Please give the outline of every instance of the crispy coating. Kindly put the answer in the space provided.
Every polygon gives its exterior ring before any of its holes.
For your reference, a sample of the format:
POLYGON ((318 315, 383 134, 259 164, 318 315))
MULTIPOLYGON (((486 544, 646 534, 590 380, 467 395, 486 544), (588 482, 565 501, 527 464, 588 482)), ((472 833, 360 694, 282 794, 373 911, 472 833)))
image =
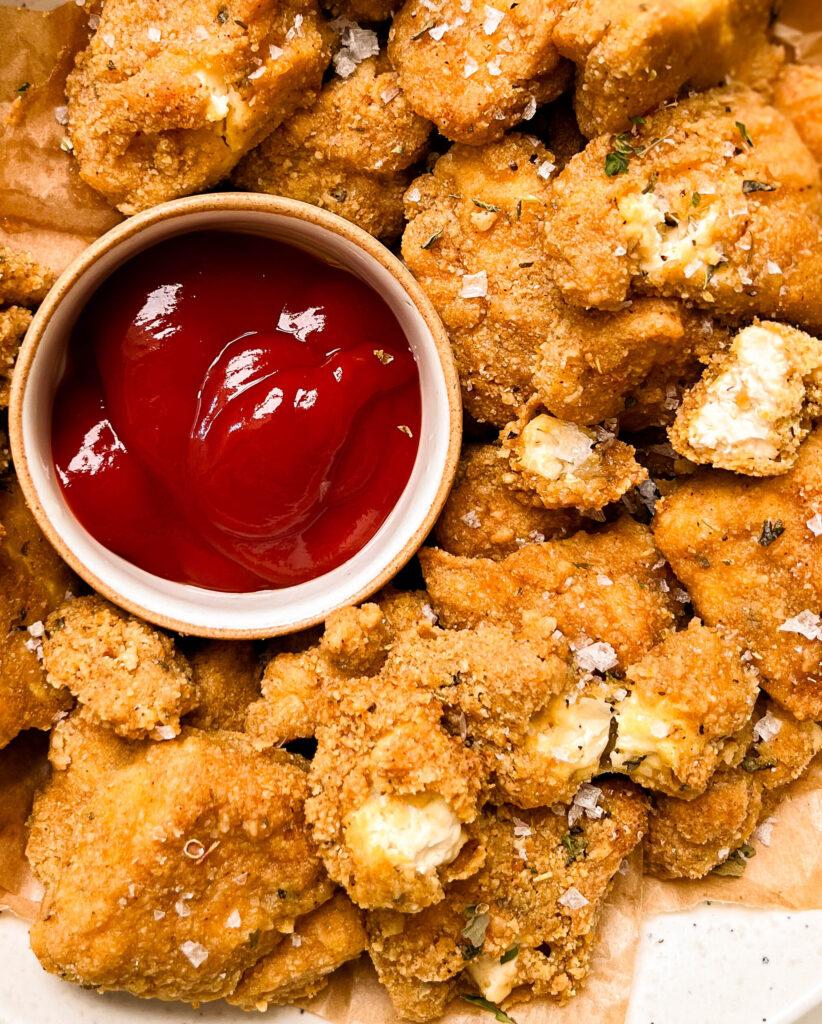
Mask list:
POLYGON ((810 431, 811 417, 819 414, 822 395, 822 342, 801 331, 780 323, 756 321, 736 335, 729 350, 714 356, 702 378, 685 396, 669 433, 672 445, 678 452, 692 461, 752 476, 772 476, 787 472, 795 463, 800 445, 810 431))
POLYGON ((359 956, 366 949, 367 939, 361 913, 342 892, 337 892, 331 899, 297 921, 292 934, 283 937, 273 951, 246 972, 240 983, 226 1001, 243 1009, 264 1011, 270 1005, 279 1005, 313 997, 327 985, 329 976, 344 963, 359 956))
POLYGON ((564 304, 558 295, 555 304, 557 315, 552 317, 546 338, 539 347, 533 387, 542 404, 556 417, 589 426, 619 415, 632 430, 670 423, 684 387, 697 382, 706 358, 727 343, 727 332, 709 318, 669 299, 637 298, 628 309, 613 313, 578 310, 564 304))
POLYGON ((283 934, 293 931, 295 920, 327 900, 332 893, 302 816, 307 780, 299 759, 281 752, 257 753, 240 733, 188 731, 172 742, 141 744, 129 762, 98 774, 95 790, 83 801, 53 877, 48 879, 41 915, 31 930, 31 947, 46 970, 100 991, 124 990, 138 996, 203 1002, 231 993, 245 971, 268 953, 283 934))
POLYGON ((51 272, 39 265, 26 253, 0 245, 0 304, 33 308, 44 298, 54 280, 51 272))
POLYGON ((402 243, 403 257, 432 300, 448 330, 457 361, 466 409, 475 419, 503 427, 534 394, 557 417, 584 424, 597 423, 635 405, 635 427, 659 421, 669 386, 697 380, 700 359, 726 342, 728 336, 707 317, 689 311, 680 303, 671 299, 636 298, 631 307, 617 312, 582 311, 567 304, 553 284, 544 242, 554 156, 529 136, 511 135, 498 144, 477 148, 457 145, 437 161, 432 173, 417 179, 406 195, 407 226, 402 243), (487 296, 467 299, 461 296, 465 275, 486 274, 487 296))
POLYGON ((804 773, 822 746, 822 727, 811 721, 799 722, 787 711, 768 699, 762 699, 755 714, 754 737, 739 766, 717 770, 704 793, 691 801, 666 797, 657 799, 652 812, 646 842, 646 862, 652 873, 663 878, 702 877, 750 839, 756 824, 774 809, 786 786, 804 773), (768 729, 765 740, 757 732, 764 727, 768 729))
POLYGON ((822 67, 806 64, 790 64, 785 66, 775 85, 773 102, 775 107, 790 119, 804 142, 818 163, 822 165, 822 67))
POLYGON ((749 839, 756 825, 762 806, 762 789, 755 776, 740 769, 727 769, 717 771, 706 791, 691 801, 667 797, 659 798, 652 810, 645 845, 648 873, 664 878, 700 878, 728 857, 730 853, 749 839))
POLYGON ((549 198, 548 180, 554 169, 552 154, 534 138, 513 133, 500 142, 479 149, 457 144, 438 160, 431 173, 418 177, 406 195, 407 226, 402 241, 402 256, 433 302, 448 331, 458 365, 466 410, 478 421, 487 421, 501 427, 510 420, 515 407, 529 399, 537 349, 544 336, 552 305, 544 284, 547 271, 542 241, 542 226, 549 198), (487 294, 466 298, 461 293, 473 283, 487 294))
POLYGON ((226 175, 238 160, 298 107, 313 100, 329 58, 328 37, 314 0, 198 0, 182 4, 159 0, 108 0, 102 11, 100 25, 67 79, 69 130, 82 178, 128 215, 168 199, 206 189, 226 175))
POLYGON ((29 837, 26 852, 28 860, 36 876, 45 887, 56 885, 78 821, 82 824, 83 809, 100 785, 115 771, 129 765, 144 754, 145 743, 123 741, 110 730, 97 724, 81 706, 58 722, 50 732, 48 757, 52 770, 48 781, 37 794, 31 819, 29 837))
POLYGON ((616 707, 617 733, 610 761, 614 768, 628 772, 635 781, 651 789, 673 795, 694 795, 704 790, 712 774, 722 762, 727 742, 743 729, 751 715, 759 690, 757 676, 742 660, 743 650, 736 641, 694 619, 685 630, 671 634, 640 660, 626 668, 624 686, 630 692, 616 707))
POLYGON ((382 983, 386 986, 399 1014, 417 1021, 434 1020, 457 992, 477 992, 493 1002, 507 1005, 535 996, 549 996, 564 1001, 573 995, 588 971, 591 948, 604 898, 621 862, 640 840, 648 822, 645 798, 629 784, 614 781, 603 784, 601 804, 606 812, 599 820, 582 819, 572 835, 564 814, 547 809, 521 811, 509 807, 487 808, 472 828, 486 849, 486 861, 477 876, 450 885, 444 901, 410 917, 386 910, 368 913, 369 951, 382 983), (498 961, 508 952, 510 960, 502 966, 498 961))
POLYGON ((86 708, 95 720, 112 728, 118 735, 128 738, 168 738, 180 732, 180 718, 196 706, 196 691, 192 683, 192 671, 185 658, 177 652, 170 637, 96 596, 89 596, 65 602, 48 617, 43 645, 44 661, 49 681, 53 687, 66 687, 86 708))
POLYGON ((582 647, 593 641, 610 643, 622 667, 638 660, 674 626, 677 615, 665 576, 664 563, 647 528, 625 516, 596 534, 580 532, 567 539, 528 545, 499 561, 456 557, 434 548, 423 549, 419 556, 432 604, 443 625, 449 628, 469 628, 485 621, 510 626, 516 631, 547 644, 557 628, 573 646, 582 647))
POLYGON ((30 730, 0 751, 0 904, 5 905, 7 894, 18 895, 25 880, 25 854, 27 838, 26 825, 36 791, 45 780, 48 770, 45 754, 47 747, 46 736, 30 730))
POLYGON ((508 750, 504 751, 496 767, 495 792, 501 800, 526 808, 549 806, 570 802, 581 785, 610 767, 602 762, 615 730, 613 687, 596 676, 581 680, 577 685, 554 697, 530 718, 525 735, 508 750))
POLYGON ((328 700, 328 692, 334 685, 344 685, 346 680, 376 674, 385 660, 393 632, 380 605, 370 602, 358 608, 347 608, 332 613, 326 622, 324 633, 317 643, 311 643, 302 650, 278 653, 268 664, 262 678, 262 697, 248 708, 245 728, 255 744, 262 749, 300 738, 313 737, 328 700))
MULTIPOLYGON (((354 902, 365 908, 389 906, 412 913, 443 898, 443 882, 473 869, 474 849, 463 826, 476 818, 482 781, 480 755, 465 746, 461 738, 450 734, 442 721, 443 709, 437 694, 405 682, 402 671, 386 669, 378 676, 346 681, 343 687, 329 688, 327 720, 317 729, 318 748, 311 765, 312 794, 306 805, 306 813, 331 878, 343 885, 354 902)), ((454 661, 452 673, 460 666, 454 661)))
POLYGON ((526 736, 531 717, 539 712, 555 694, 569 689, 575 678, 568 665, 564 648, 557 643, 557 651, 539 649, 524 639, 514 637, 509 629, 482 623, 469 630, 433 630, 427 638, 410 633, 398 638, 386 661, 382 676, 403 685, 433 691, 441 703, 446 727, 472 749, 476 748, 484 756, 489 774, 494 772, 500 751, 509 750, 526 736))
POLYGON ((647 470, 635 461, 635 448, 620 441, 609 431, 596 432, 542 412, 534 415, 538 406, 531 405, 522 410, 518 419, 508 424, 501 433, 503 451, 508 452, 510 471, 502 480, 525 500, 549 509, 577 508, 583 511, 599 510, 606 505, 619 500, 622 495, 648 478, 647 470))
POLYGON ((5 309, 0 310, 0 409, 7 407, 9 403, 12 373, 18 350, 32 318, 32 313, 26 308, 19 306, 12 306, 5 309))
POLYGON ((578 517, 573 510, 549 510, 523 504, 503 481, 509 469, 502 448, 492 445, 465 445, 454 484, 436 526, 435 535, 440 547, 451 554, 469 557, 485 557, 499 560, 527 543, 565 536, 578 526, 578 517))
POLYGON ((349 78, 335 77, 325 85, 312 108, 294 114, 244 158, 233 174, 233 181, 244 189, 292 197, 322 207, 349 219, 375 236, 389 240, 396 238, 403 229, 403 194, 409 182, 405 170, 423 155, 432 125, 412 111, 385 55, 363 61, 349 78))
POLYGON ((822 507, 822 431, 816 429, 801 448, 795 468, 783 476, 753 481, 710 470, 680 481, 658 505, 654 525, 656 543, 691 596, 696 613, 709 625, 719 625, 736 632, 741 642, 751 647, 764 689, 801 720, 822 718, 822 689, 818 613, 822 605, 822 543, 808 524, 822 507))
POLYGON ((545 237, 557 282, 567 300, 576 306, 617 310, 632 293, 682 297, 719 315, 776 317, 791 320, 810 328, 822 324, 822 304, 816 283, 822 270, 822 201, 817 164, 787 118, 746 88, 728 88, 695 95, 656 113, 623 137, 599 136, 563 170, 553 184, 553 215, 545 237))
POLYGON ((407 0, 395 17, 389 38, 389 55, 411 106, 451 140, 476 146, 499 139, 511 127, 533 115, 537 104, 549 102, 562 94, 569 77, 567 65, 561 60, 550 37, 564 0, 499 0, 491 5, 476 3, 467 8, 460 0, 407 0))
POLYGON ((48 729, 62 712, 71 706, 72 700, 67 690, 49 685, 42 663, 43 620, 63 601, 67 590, 74 582, 73 576, 40 531, 27 507, 16 479, 8 475, 0 480, 0 749, 21 731, 28 728, 48 729))
POLYGON ((207 641, 192 652, 189 658, 192 671, 192 682, 196 696, 197 708, 187 716, 187 724, 207 731, 215 729, 243 732, 248 706, 260 696, 260 680, 261 672, 254 644, 234 641, 207 641))
POLYGON ((559 51, 578 66, 575 107, 581 130, 590 138, 607 131, 614 132, 629 128, 631 116, 641 115, 676 96, 685 87, 698 91, 716 85, 738 64, 747 60, 758 37, 763 43, 771 12, 771 0, 714 0, 695 4, 689 0, 577 0, 560 17, 552 37, 559 51))

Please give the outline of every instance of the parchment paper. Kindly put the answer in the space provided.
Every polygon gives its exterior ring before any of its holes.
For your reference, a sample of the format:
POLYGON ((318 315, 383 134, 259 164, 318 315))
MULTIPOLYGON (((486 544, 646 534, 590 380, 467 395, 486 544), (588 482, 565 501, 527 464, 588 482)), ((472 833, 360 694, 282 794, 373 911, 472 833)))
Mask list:
MULTIPOLYGON (((79 179, 73 158, 60 147, 66 131, 59 123, 64 81, 76 53, 86 41, 88 10, 69 3, 49 14, 0 8, 0 240, 27 249, 58 273, 89 243, 122 218, 79 179)), ((642 877, 638 857, 617 881, 604 911, 592 972, 580 995, 563 1008, 544 1002, 515 1008, 512 1015, 521 1024, 621 1024, 625 1019, 642 914, 684 909, 707 899, 769 907, 819 908, 822 904, 822 768, 818 765, 778 808, 770 848, 759 845, 742 879, 709 878, 700 882, 664 883, 642 877)), ((5 796, 0 811, 0 906, 31 917, 36 895, 22 855, 25 838, 25 822, 34 789, 43 769, 42 746, 28 736, 0 756, 0 782, 5 796), (15 784, 3 785, 3 768, 14 771, 15 784)), ((370 967, 361 963, 338 972, 328 990, 307 1007, 335 1024, 393 1024, 396 1018, 370 967)), ((818 0, 786 0, 775 33, 797 59, 822 63, 822 9, 818 0)), ((446 1018, 447 1024, 462 1024, 489 1016, 458 1003, 446 1018)))
POLYGON ((79 178, 73 156, 60 148, 67 130, 57 122, 64 103, 64 83, 76 55, 88 38, 88 10, 70 2, 52 12, 44 13, 0 7, 0 242, 30 251, 38 260, 58 273, 93 240, 123 219, 119 213, 79 178))

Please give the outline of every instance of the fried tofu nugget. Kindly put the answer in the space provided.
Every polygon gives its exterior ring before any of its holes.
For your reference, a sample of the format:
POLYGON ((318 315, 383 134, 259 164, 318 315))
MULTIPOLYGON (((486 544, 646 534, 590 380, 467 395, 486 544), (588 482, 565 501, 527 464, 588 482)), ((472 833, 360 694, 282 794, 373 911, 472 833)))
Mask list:
POLYGON ((394 18, 389 39, 389 54, 411 107, 420 115, 433 122, 442 134, 454 141, 477 146, 501 138, 508 129, 534 115, 537 105, 553 100, 563 92, 569 78, 569 67, 559 56, 551 37, 563 0, 495 0, 494 4, 466 4, 461 0, 407 0, 394 18))
POLYGON ((634 293, 684 298, 719 315, 773 317, 792 320, 811 329, 822 324, 822 303, 816 283, 822 270, 822 195, 817 164, 787 118, 746 88, 725 88, 693 96, 654 114, 626 135, 598 137, 570 162, 553 183, 553 214, 544 238, 553 260, 552 273, 566 300, 575 306, 617 310, 634 293))
POLYGON ((424 548, 419 555, 432 606, 446 628, 470 628, 484 621, 507 626, 516 632, 555 646, 554 632, 558 629, 575 649, 575 658, 581 666, 605 665, 605 671, 637 661, 675 626, 678 614, 665 576, 664 563, 647 528, 626 516, 595 534, 579 532, 567 539, 530 544, 500 561, 457 557, 434 548, 424 548))
POLYGON ((384 55, 362 61, 350 77, 333 79, 325 85, 311 109, 294 114, 244 158, 233 174, 233 182, 252 191, 283 195, 323 207, 350 220, 377 237, 392 241, 403 231, 403 195, 409 182, 405 170, 423 155, 431 129, 430 123, 413 112, 399 87, 397 75, 384 55))
POLYGON ((629 784, 613 781, 602 785, 603 815, 597 820, 583 818, 571 834, 565 814, 546 808, 526 812, 509 807, 487 808, 472 828, 487 852, 482 870, 472 878, 451 884, 443 902, 411 916, 386 910, 368 913, 369 954, 400 1015, 419 1022, 437 1018, 457 993, 472 993, 505 1006, 536 996, 549 996, 564 1001, 572 996, 587 973, 598 920, 608 888, 621 863, 641 839, 648 819, 645 798, 629 784))
POLYGON ((46 970, 99 991, 122 990, 138 996, 200 1003, 230 995, 246 971, 272 950, 282 935, 292 933, 297 919, 326 901, 332 892, 302 815, 307 786, 304 762, 283 752, 257 753, 240 733, 187 731, 180 739, 164 743, 142 743, 129 763, 99 773, 94 791, 83 802, 61 854, 55 877, 48 879, 40 917, 31 930, 31 947, 46 970))
POLYGON ((0 245, 0 305, 22 306, 33 309, 45 296, 54 281, 51 272, 39 265, 26 253, 0 245))
POLYGON ((74 585, 74 577, 42 534, 28 509, 16 479, 10 475, 0 478, 0 749, 23 730, 31 728, 49 729, 57 718, 73 704, 70 693, 62 687, 49 685, 42 662, 43 652, 44 620, 64 599, 68 588, 74 585))
POLYGON ((259 698, 261 670, 254 644, 235 641, 207 641, 189 655, 197 707, 187 717, 187 724, 207 731, 218 729, 242 732, 249 705, 259 698))
POLYGON ((402 672, 386 671, 378 676, 350 681, 331 695, 327 719, 317 730, 318 749, 311 765, 312 794, 305 809, 330 876, 344 887, 355 903, 366 908, 391 906, 412 913, 443 898, 443 882, 475 869, 476 851, 464 826, 477 816, 483 779, 480 756, 444 727, 442 705, 436 693, 403 682, 402 672))
POLYGON ((168 199, 206 189, 224 177, 242 157, 298 107, 313 100, 330 56, 328 38, 314 0, 198 0, 182 4, 159 0, 108 0, 102 11, 100 25, 67 79, 69 130, 82 178, 124 213, 131 214, 168 199))
POLYGON ((675 97, 684 88, 698 90, 717 85, 735 66, 747 60, 758 37, 764 42, 771 14, 771 0, 715 0, 694 4, 692 0, 577 0, 560 17, 552 37, 559 51, 578 66, 575 107, 581 130, 589 137, 629 128, 631 116, 640 115, 675 97))
POLYGON ((739 766, 717 770, 704 793, 693 800, 658 798, 652 810, 646 842, 646 863, 653 874, 663 878, 701 877, 731 857, 741 868, 744 864, 732 855, 752 837, 756 824, 773 811, 787 785, 803 775, 822 746, 822 728, 814 722, 799 722, 787 711, 764 698, 757 707, 762 713, 753 724, 753 739, 739 766))
POLYGON ((674 449, 692 461, 752 476, 771 476, 785 473, 795 464, 800 445, 810 431, 811 417, 819 415, 822 396, 822 342, 801 331, 780 323, 756 321, 736 335, 729 350, 714 356, 700 382, 686 394, 669 433, 674 449))
POLYGON ((695 611, 706 624, 735 632, 742 643, 749 647, 764 690, 801 720, 822 719, 822 629, 818 612, 822 609, 822 522, 822 431, 816 429, 802 446, 795 468, 781 477, 758 480, 744 479, 712 470, 678 481, 671 494, 659 501, 653 526, 656 543, 691 596, 695 611))
POLYGON ((500 438, 509 457, 510 472, 503 478, 504 482, 523 498, 548 509, 577 508, 583 511, 599 510, 648 478, 647 470, 636 462, 634 448, 617 439, 613 433, 603 430, 596 432, 542 412, 534 415, 538 408, 532 405, 523 410, 518 419, 504 427, 500 438))
POLYGON ((249 707, 244 729, 260 749, 297 739, 313 737, 333 687, 348 680, 378 674, 387 655, 393 632, 381 607, 373 601, 358 608, 347 608, 332 613, 326 621, 324 633, 314 644, 309 640, 303 650, 281 652, 274 656, 266 667, 262 680, 262 698, 249 707))
POLYGON ((822 67, 806 64, 788 64, 782 71, 776 83, 773 100, 774 106, 790 119, 804 142, 818 163, 822 166, 822 67))
POLYGON ((526 544, 564 536, 577 528, 578 518, 573 510, 550 510, 523 504, 502 480, 509 472, 505 452, 497 445, 465 445, 459 465, 456 479, 436 526, 435 535, 440 547, 451 554, 472 557, 502 558, 526 544))
POLYGON ((743 651, 739 643, 694 619, 684 631, 672 633, 640 660, 626 668, 624 686, 629 692, 616 706, 616 741, 609 760, 614 769, 628 772, 635 781, 648 788, 673 795, 693 795, 703 791, 726 752, 726 746, 747 723, 759 693, 757 675, 742 661, 743 651))
POLYGON ((327 985, 330 975, 346 962, 359 956, 367 947, 367 938, 360 910, 355 907, 344 893, 337 892, 329 901, 296 921, 293 932, 283 937, 273 951, 248 970, 233 993, 227 997, 227 1002, 247 1010, 265 1011, 270 1005, 279 1005, 313 997, 327 985))
POLYGON ((503 427, 510 419, 515 408, 529 399, 537 349, 544 337, 552 305, 544 284, 547 270, 542 241, 542 226, 549 198, 548 181, 554 170, 552 154, 533 137, 513 134, 499 142, 478 149, 457 144, 438 160, 431 173, 418 177, 405 197, 408 222, 402 241, 402 256, 433 302, 448 331, 459 370, 466 410, 477 420, 503 427))
POLYGON ((52 687, 66 687, 98 722, 108 725, 119 735, 128 738, 152 737, 166 740, 180 732, 180 718, 196 706, 196 692, 192 682, 192 671, 185 658, 175 650, 174 641, 167 635, 117 608, 95 595, 66 601, 47 618, 43 642, 44 664, 52 687))
POLYGON ((682 303, 669 299, 637 298, 624 310, 610 314, 594 310, 583 311, 567 305, 557 296, 547 337, 539 346, 533 383, 535 393, 546 409, 558 418, 585 425, 593 425, 619 415, 632 430, 670 424, 684 388, 696 383, 708 358, 727 344, 729 334, 709 317, 689 309, 682 303))

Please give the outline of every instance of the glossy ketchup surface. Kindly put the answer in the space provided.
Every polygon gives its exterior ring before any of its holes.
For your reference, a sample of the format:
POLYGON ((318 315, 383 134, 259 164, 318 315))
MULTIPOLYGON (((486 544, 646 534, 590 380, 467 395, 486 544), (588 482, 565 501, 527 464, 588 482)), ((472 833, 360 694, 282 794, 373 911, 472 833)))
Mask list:
POLYGON ((177 236, 143 252, 118 269, 92 296, 72 333, 66 370, 55 399, 52 442, 55 465, 68 503, 80 522, 103 545, 145 570, 168 579, 211 589, 242 592, 296 584, 322 575, 350 558, 372 537, 394 507, 408 482, 417 452, 421 411, 419 374, 408 342, 397 320, 380 296, 352 275, 285 244, 246 234, 203 232, 177 236))

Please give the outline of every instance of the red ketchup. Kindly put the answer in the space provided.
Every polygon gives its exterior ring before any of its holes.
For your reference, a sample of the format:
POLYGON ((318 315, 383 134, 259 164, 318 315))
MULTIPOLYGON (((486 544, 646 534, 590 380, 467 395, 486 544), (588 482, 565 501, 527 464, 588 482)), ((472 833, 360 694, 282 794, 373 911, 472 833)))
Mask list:
POLYGON ((419 374, 409 344, 396 318, 379 295, 355 277, 297 249, 260 237, 235 233, 202 232, 175 237, 141 253, 110 276, 90 299, 71 336, 67 367, 54 401, 52 454, 67 502, 80 522, 101 544, 143 569, 164 578, 209 589, 244 592, 297 584, 320 576, 349 559, 375 534, 399 499, 409 479, 417 452, 421 413, 419 374))

